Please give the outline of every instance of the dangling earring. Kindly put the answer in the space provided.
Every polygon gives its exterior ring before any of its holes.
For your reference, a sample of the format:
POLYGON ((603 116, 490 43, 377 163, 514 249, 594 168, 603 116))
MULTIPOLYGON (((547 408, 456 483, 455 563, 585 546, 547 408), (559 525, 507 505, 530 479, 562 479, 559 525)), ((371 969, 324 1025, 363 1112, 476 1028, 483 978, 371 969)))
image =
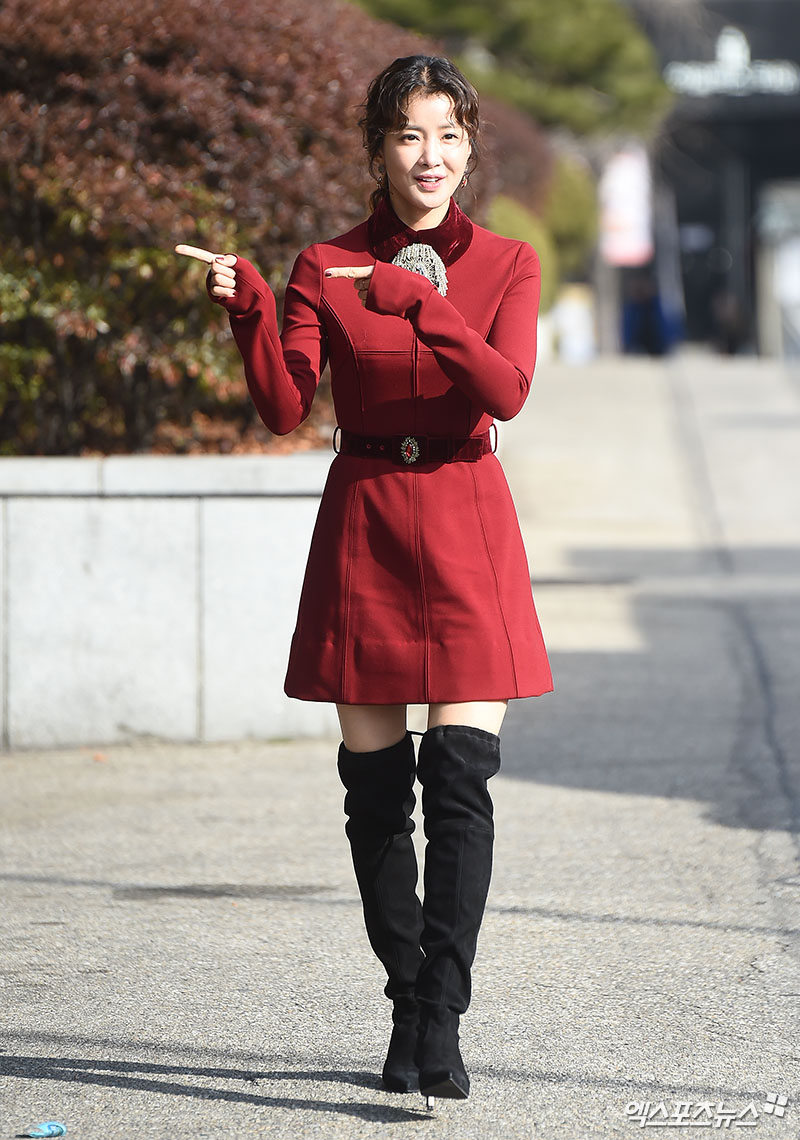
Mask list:
POLYGON ((471 148, 468 156, 467 163, 462 179, 459 186, 459 189, 465 188, 469 183, 471 172, 469 168, 469 163, 473 157, 472 149, 471 148))
POLYGON ((374 175, 378 188, 382 191, 386 189, 386 172, 384 168, 380 168, 377 175, 374 175))

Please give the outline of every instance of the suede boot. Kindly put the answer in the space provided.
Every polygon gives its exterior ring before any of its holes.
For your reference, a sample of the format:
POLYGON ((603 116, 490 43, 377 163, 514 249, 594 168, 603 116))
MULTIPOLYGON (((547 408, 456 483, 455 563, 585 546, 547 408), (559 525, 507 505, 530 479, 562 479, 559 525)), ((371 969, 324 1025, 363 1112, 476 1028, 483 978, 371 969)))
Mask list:
POLYGON ((369 942, 387 972, 386 996, 393 1001, 393 1029, 382 1076, 385 1088, 395 1092, 407 1092, 418 1087, 418 1074, 414 1059, 419 1017, 415 991, 417 975, 422 962, 421 946, 422 910, 417 894, 418 866, 411 836, 415 826, 411 817, 414 807, 415 755, 412 735, 408 732, 399 743, 384 749, 363 753, 350 752, 342 743, 339 750, 338 770, 346 792, 343 809, 348 817, 345 829, 350 845, 369 942))
POLYGON ((491 877, 494 832, 493 807, 486 782, 500 767, 499 737, 478 728, 447 725, 427 730, 420 744, 418 767, 427 844, 425 858, 422 947, 425 957, 418 974, 416 992, 420 1010, 420 1027, 415 1058, 419 1070, 420 1090, 426 1097, 466 1098, 470 1085, 459 1050, 459 1018, 467 1009, 471 995, 471 971, 491 877))

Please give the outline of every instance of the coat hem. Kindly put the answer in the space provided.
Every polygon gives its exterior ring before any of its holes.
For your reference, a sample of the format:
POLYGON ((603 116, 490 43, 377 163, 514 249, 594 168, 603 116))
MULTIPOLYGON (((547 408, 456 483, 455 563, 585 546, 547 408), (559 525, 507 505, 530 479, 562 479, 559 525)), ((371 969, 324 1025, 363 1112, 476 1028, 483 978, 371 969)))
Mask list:
POLYGON ((293 699, 316 703, 325 703, 346 705, 383 706, 388 705, 458 703, 485 701, 507 701, 539 697, 554 691, 554 686, 550 683, 545 687, 536 686, 527 691, 512 693, 487 693, 483 691, 466 695, 425 695, 415 694, 403 696, 394 695, 378 700, 374 698, 358 700, 349 699, 345 700, 341 696, 318 693, 311 695, 284 688, 285 694, 293 699))

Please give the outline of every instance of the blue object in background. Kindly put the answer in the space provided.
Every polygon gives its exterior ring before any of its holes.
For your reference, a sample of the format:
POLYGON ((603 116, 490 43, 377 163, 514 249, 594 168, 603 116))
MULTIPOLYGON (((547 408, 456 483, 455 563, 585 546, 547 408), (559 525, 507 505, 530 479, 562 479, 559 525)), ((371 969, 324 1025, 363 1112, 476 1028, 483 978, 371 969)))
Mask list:
POLYGON ((62 1136, 67 1133, 67 1126, 57 1121, 48 1121, 31 1127, 28 1131, 22 1134, 28 1137, 53 1137, 62 1136))

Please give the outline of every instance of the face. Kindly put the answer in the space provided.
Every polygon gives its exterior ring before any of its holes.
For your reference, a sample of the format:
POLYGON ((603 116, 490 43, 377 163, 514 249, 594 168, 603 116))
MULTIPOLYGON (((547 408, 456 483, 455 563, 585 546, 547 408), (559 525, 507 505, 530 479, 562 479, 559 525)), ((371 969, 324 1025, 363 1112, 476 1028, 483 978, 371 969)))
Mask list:
POLYGON ((439 224, 447 214, 451 197, 458 188, 464 175, 471 148, 468 132, 455 121, 453 101, 446 95, 417 94, 411 97, 406 108, 408 123, 402 130, 389 132, 385 135, 381 156, 388 182, 391 203, 399 218, 414 229, 431 228, 439 224))

